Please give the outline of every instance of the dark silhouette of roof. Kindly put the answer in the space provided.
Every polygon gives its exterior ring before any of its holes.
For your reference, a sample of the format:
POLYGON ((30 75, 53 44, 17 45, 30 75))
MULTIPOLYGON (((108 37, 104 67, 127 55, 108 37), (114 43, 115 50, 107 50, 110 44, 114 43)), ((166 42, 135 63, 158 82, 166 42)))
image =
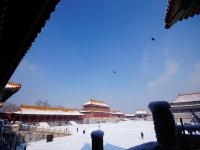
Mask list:
POLYGON ((165 18, 165 28, 168 29, 174 24, 178 21, 182 21, 183 19, 187 19, 196 15, 200 14, 200 0, 169 0, 168 3, 167 10, 165 18))
POLYGON ((51 12, 53 12, 59 0, 0 0, 0 92, 4 88, 9 79, 28 50, 31 46, 37 36, 41 31, 42 27, 44 27, 46 20, 48 20, 50 16, 51 12))
POLYGON ((6 84, 6 85, 0 93, 0 103, 4 102, 15 93, 21 89, 21 84, 17 83, 10 82, 6 84))

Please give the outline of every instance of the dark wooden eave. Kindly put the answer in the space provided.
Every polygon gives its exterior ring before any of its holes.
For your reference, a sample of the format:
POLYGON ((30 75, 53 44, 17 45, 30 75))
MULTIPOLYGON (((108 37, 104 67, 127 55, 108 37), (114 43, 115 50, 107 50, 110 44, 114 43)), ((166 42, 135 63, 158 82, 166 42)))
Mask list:
POLYGON ((1 91, 0 94, 0 103, 3 103, 15 93, 21 89, 21 84, 17 83, 10 82, 7 84, 6 85, 1 91))
POLYGON ((200 0, 168 0, 167 13, 166 11, 165 22, 165 28, 168 29, 174 24, 178 21, 182 21, 184 19, 188 19, 190 17, 194 17, 192 16, 200 14, 200 0))
POLYGON ((0 91, 3 89, 20 62, 23 57, 31 46, 37 36, 41 31, 42 27, 44 27, 45 23, 49 18, 51 13, 55 10, 56 5, 58 4, 59 0, 0 0, 0 91))

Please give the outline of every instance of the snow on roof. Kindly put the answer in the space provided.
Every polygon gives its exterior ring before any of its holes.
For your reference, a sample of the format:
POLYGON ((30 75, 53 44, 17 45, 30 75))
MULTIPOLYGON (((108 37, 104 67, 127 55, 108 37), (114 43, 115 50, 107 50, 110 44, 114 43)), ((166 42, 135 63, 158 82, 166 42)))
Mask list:
POLYGON ((137 110, 135 114, 146 114, 148 113, 144 110, 138 110, 138 112, 137 110))
POLYGON ((39 127, 48 128, 50 127, 47 122, 39 122, 39 127))
POLYGON ((200 93, 187 93, 183 94, 178 94, 178 95, 174 101, 171 102, 173 103, 185 102, 200 101, 200 93))
POLYGON ((77 110, 75 109, 57 108, 53 108, 40 106, 26 106, 22 105, 21 108, 21 110, 13 113, 22 114, 28 114, 43 115, 84 115, 82 114, 77 110))
POLYGON ((12 89, 17 89, 21 88, 21 84, 17 83, 10 82, 6 84, 5 88, 12 89))
POLYGON ((25 114, 40 115, 84 115, 78 112, 74 112, 76 111, 72 112, 68 112, 56 111, 44 111, 40 110, 42 111, 36 110, 38 111, 32 110, 26 110, 28 111, 23 111, 13 112, 16 114, 25 114))
POLYGON ((120 115, 125 114, 119 111, 114 111, 110 113, 113 114, 120 115))
POLYGON ((110 106, 106 104, 102 101, 91 99, 89 101, 83 104, 83 106, 88 105, 96 105, 101 106, 110 107, 110 106))
POLYGON ((125 114, 125 116, 130 117, 134 117, 136 115, 134 114, 125 114))

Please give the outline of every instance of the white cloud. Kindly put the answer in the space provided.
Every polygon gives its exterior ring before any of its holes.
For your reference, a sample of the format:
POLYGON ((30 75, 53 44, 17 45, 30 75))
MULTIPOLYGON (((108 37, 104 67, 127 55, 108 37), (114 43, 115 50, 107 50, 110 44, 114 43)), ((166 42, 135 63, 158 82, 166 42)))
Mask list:
POLYGON ((176 74, 178 70, 179 66, 179 63, 169 58, 167 58, 165 64, 165 68, 162 74, 156 79, 152 81, 148 82, 147 86, 149 91, 157 89, 168 84, 173 78, 176 74))
POLYGON ((20 64, 18 68, 20 72, 21 71, 35 72, 38 72, 36 71, 40 70, 38 66, 38 65, 28 62, 30 61, 24 60, 20 63, 20 64))
POLYGON ((42 78, 46 76, 45 75, 41 67, 38 65, 26 60, 25 58, 24 60, 22 60, 15 73, 14 76, 20 76, 31 78, 31 77, 35 78, 38 77, 42 78))

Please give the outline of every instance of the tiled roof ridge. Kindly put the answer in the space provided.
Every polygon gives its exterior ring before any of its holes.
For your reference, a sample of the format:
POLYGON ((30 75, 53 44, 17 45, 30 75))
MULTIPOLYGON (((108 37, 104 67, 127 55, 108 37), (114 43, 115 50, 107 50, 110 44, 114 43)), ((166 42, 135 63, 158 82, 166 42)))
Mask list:
POLYGON ((172 104, 175 103, 189 102, 196 101, 200 101, 200 92, 189 92, 187 93, 178 93, 176 97, 176 98, 171 101, 172 104))
POLYGON ((12 81, 10 81, 6 84, 16 85, 17 86, 22 86, 20 85, 22 84, 18 83, 12 81))
POLYGON ((92 99, 90 99, 90 100, 83 104, 83 106, 90 105, 98 105, 100 106, 111 107, 108 105, 103 101, 92 99))
MULTIPOLYGON (((169 12, 170 14, 172 7, 175 2, 174 0, 168 0, 168 2, 166 12, 165 19, 164 17, 165 22, 168 22, 170 18, 169 12)), ((170 28, 170 25, 165 25, 166 28, 170 28)))
POLYGON ((32 109, 36 110, 51 111, 61 111, 65 112, 74 111, 80 111, 78 109, 68 108, 64 108, 54 107, 40 106, 25 105, 22 105, 20 106, 21 110, 24 109, 32 109))
POLYGON ((180 21, 184 19, 187 19, 196 15, 200 14, 200 1, 198 0, 186 0, 188 1, 180 0, 168 0, 168 2, 166 12, 165 19, 164 17, 165 23, 165 28, 168 29, 174 24, 178 21, 180 21), (187 3, 192 2, 189 4, 187 3))
POLYGON ((191 95, 196 94, 200 94, 200 92, 191 92, 189 93, 178 93, 178 96, 191 95))

